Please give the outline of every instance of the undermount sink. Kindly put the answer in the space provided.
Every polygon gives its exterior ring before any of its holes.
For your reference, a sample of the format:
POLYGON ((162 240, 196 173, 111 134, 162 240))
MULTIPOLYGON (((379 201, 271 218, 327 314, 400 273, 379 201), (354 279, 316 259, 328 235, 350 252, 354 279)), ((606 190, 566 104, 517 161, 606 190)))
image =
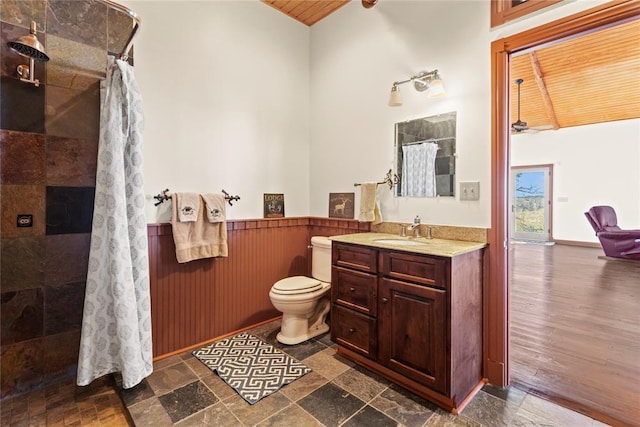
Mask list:
POLYGON ((376 243, 385 244, 397 245, 402 246, 416 246, 425 245, 428 243, 424 242, 416 241, 412 240, 394 239, 378 239, 373 241, 376 243))

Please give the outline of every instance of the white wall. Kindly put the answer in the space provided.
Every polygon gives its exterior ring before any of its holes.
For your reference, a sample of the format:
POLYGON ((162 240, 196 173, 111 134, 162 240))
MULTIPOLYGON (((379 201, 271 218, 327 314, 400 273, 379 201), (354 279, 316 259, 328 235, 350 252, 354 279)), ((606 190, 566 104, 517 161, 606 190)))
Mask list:
POLYGON ((355 0, 311 28, 311 76, 312 134, 311 215, 327 215, 328 192, 356 192, 356 208, 359 204, 359 192, 352 183, 382 180, 389 168, 394 168, 394 122, 453 111, 457 111, 457 141, 456 178, 457 182, 473 180, 481 182, 480 202, 461 202, 455 198, 395 198, 389 188, 380 186, 383 219, 391 221, 409 221, 418 213, 423 222, 486 227, 490 224, 490 104, 489 6, 483 2, 387 1, 380 1, 374 8, 366 10, 355 0), (400 86, 404 102, 402 107, 388 107, 389 92, 393 82, 406 79, 422 70, 436 69, 440 70, 448 94, 446 98, 431 99, 408 84, 400 86))
POLYGON ((599 242, 583 214, 594 205, 611 205, 616 211, 620 226, 624 228, 640 228, 640 119, 634 119, 561 129, 554 131, 546 131, 535 134, 523 134, 512 136, 511 143, 511 166, 553 164, 553 221, 552 226, 554 239, 590 242, 599 242))
MULTIPOLYGON (((418 213, 428 223, 488 227, 490 223, 490 41, 604 3, 600 0, 569 0, 529 18, 489 30, 489 5, 483 1, 384 0, 368 11, 356 0, 309 28, 258 1, 174 1, 128 0, 124 2, 143 17, 143 28, 135 43, 136 73, 144 98, 146 120, 145 145, 145 187, 149 197, 167 187, 172 191, 217 192, 222 188, 243 198, 227 211, 230 219, 262 217, 262 193, 285 192, 287 216, 310 215, 327 216, 329 192, 356 192, 356 207, 360 196, 353 182, 379 181, 393 165, 394 122, 450 111, 458 112, 456 181, 480 181, 480 201, 462 202, 455 198, 420 199, 394 198, 388 189, 381 189, 383 217, 389 221, 409 221, 418 213), (431 100, 407 84, 401 87, 405 106, 393 108, 386 106, 391 84, 423 70, 440 69, 449 96, 431 100)), ((168 202, 157 208, 148 200, 148 222, 169 221, 168 202)))
MULTIPOLYGON (((231 219, 263 217, 262 193, 285 193, 286 216, 308 215, 309 197, 309 29, 260 2, 127 1, 128 5, 143 18, 143 25, 134 50, 136 76, 143 95, 146 122, 145 141, 145 190, 149 197, 168 187, 173 192, 219 193, 221 189, 241 197, 226 213, 231 219)), ((170 202, 154 208, 152 199, 147 201, 147 219, 150 223, 170 221, 170 202)))

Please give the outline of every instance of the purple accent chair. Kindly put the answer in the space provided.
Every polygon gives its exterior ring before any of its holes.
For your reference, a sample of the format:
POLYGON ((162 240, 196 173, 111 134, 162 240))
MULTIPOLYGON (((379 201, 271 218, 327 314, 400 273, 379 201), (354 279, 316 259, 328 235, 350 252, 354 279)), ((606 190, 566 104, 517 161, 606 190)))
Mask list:
POLYGON ((606 256, 618 258, 640 260, 640 230, 622 230, 617 224, 617 217, 614 209, 609 206, 595 206, 584 213, 596 233, 606 256))

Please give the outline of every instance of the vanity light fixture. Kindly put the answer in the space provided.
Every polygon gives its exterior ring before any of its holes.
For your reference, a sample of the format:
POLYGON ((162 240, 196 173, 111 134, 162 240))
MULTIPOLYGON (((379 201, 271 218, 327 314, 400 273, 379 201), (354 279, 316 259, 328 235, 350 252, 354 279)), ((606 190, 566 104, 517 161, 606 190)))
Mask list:
POLYGON ((437 69, 432 71, 423 71, 413 76, 406 80, 394 82, 391 89, 389 102, 389 106, 402 106, 402 101, 399 86, 404 83, 413 82, 414 87, 417 91, 422 92, 427 91, 427 96, 431 98, 442 97, 446 95, 443 82, 437 69))
POLYGON ((7 43, 8 47, 15 52, 22 56, 29 58, 29 65, 18 65, 17 72, 22 82, 32 83, 38 88, 40 81, 34 77, 35 71, 34 61, 36 60, 42 62, 49 61, 49 58, 45 52, 44 47, 38 40, 36 36, 36 22, 31 20, 30 30, 30 34, 19 38, 15 41, 11 41, 7 43))

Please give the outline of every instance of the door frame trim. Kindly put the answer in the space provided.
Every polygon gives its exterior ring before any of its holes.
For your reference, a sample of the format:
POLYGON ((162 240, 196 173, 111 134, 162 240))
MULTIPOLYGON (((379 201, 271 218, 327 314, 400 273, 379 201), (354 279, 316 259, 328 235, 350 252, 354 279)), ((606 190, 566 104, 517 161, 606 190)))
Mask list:
POLYGON ((615 0, 587 10, 511 36, 494 41, 491 45, 491 192, 491 227, 488 234, 489 249, 488 270, 488 279, 484 294, 484 368, 485 376, 493 384, 503 387, 509 384, 509 372, 508 355, 509 347, 508 320, 508 215, 509 129, 510 54, 549 43, 596 31, 605 27, 640 19, 640 2, 633 0, 615 0))

